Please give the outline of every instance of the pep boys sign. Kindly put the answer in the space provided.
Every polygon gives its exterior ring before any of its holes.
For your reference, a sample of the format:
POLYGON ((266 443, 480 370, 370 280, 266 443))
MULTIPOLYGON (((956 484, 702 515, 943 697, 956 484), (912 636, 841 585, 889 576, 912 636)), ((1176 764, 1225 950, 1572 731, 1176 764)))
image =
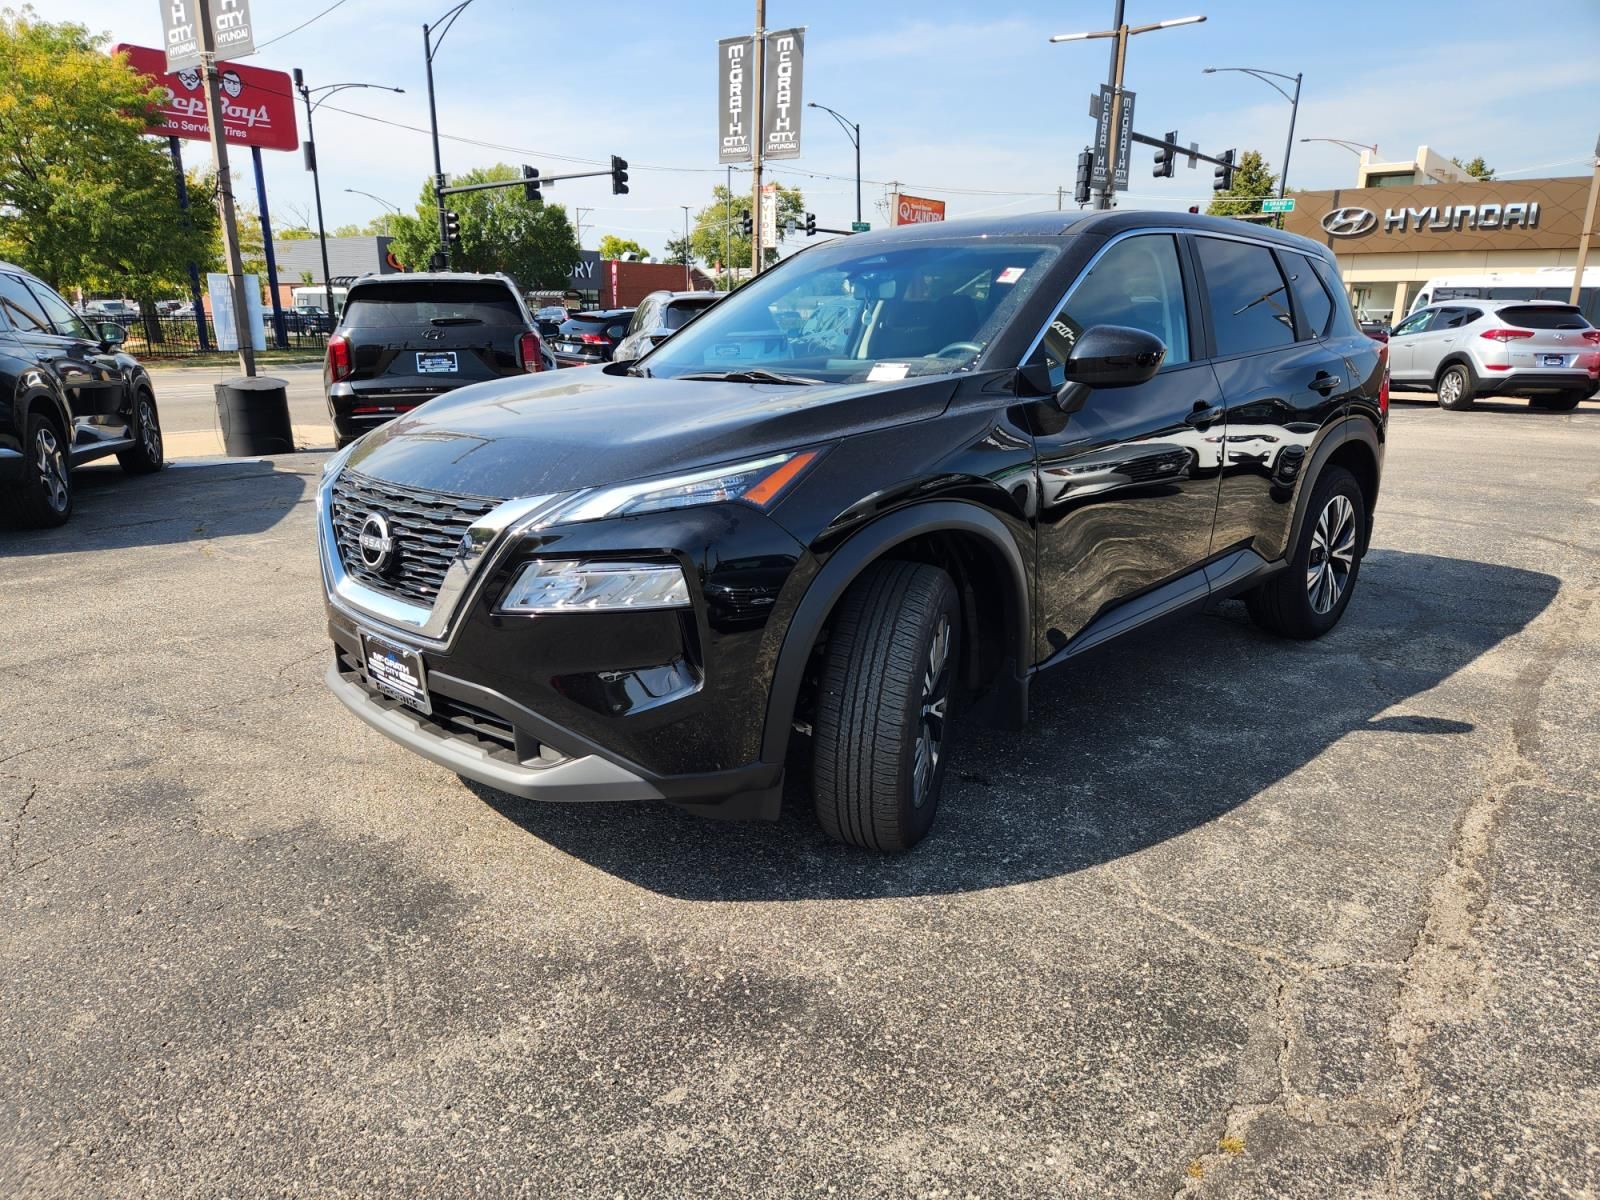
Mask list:
MULTIPOLYGON (((294 150, 299 146, 291 80, 287 73, 232 63, 222 63, 220 84, 224 127, 229 143, 279 150, 294 150)), ((203 81, 197 68, 166 73, 164 53, 158 49, 123 44, 113 47, 113 54, 126 54, 129 65, 139 73, 151 76, 166 90, 166 97, 158 105, 156 119, 146 131, 153 135, 210 140, 203 81)))

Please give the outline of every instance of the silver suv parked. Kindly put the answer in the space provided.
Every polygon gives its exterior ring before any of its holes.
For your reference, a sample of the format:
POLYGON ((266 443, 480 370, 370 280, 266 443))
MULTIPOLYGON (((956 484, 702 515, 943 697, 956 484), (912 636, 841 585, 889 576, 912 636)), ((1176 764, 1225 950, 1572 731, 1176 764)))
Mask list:
POLYGON ((629 324, 626 334, 613 352, 612 359, 619 362, 639 359, 707 308, 722 298, 720 293, 699 291, 677 292, 663 290, 649 294, 640 304, 629 324))
POLYGON ((1475 300, 1432 304, 1414 312, 1392 330, 1388 345, 1392 386, 1399 389, 1436 391, 1442 409, 1469 409, 1476 398, 1500 395, 1528 397, 1532 406, 1558 411, 1571 411, 1600 385, 1600 329, 1593 328, 1576 306, 1547 301, 1475 300))

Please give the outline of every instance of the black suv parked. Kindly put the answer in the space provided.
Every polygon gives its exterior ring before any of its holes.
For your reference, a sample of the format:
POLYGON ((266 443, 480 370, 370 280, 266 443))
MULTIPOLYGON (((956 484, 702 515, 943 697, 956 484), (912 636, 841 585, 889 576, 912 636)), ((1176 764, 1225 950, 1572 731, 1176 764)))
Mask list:
POLYGON ((485 384, 435 402, 329 461, 319 494, 321 558, 334 653, 326 680, 344 704, 386 735, 463 775, 522 796, 551 800, 659 798, 715 815, 775 816, 793 732, 807 739, 816 812, 829 835, 873 849, 905 849, 933 823, 954 718, 1023 721, 1031 678, 1147 622, 1241 594, 1258 624, 1287 637, 1317 637, 1336 625, 1354 591, 1379 489, 1387 414, 1384 348, 1359 331, 1328 250, 1306 239, 1215 218, 1112 211, 923 225, 835 240, 804 251, 739 290, 641 360, 582 373, 485 384))
POLYGON ((82 463, 113 454, 130 474, 154 472, 163 466, 161 430, 153 389, 142 365, 118 349, 126 337, 126 328, 112 319, 92 323, 79 316, 56 292, 22 269, 0 261, 0 512, 25 525, 60 525, 69 518, 73 504, 71 468, 82 463))
POLYGON ((552 355, 557 366, 562 368, 594 365, 610 361, 617 345, 625 335, 635 311, 632 307, 576 313, 561 324, 551 344, 552 355))
POLYGON ((543 370, 553 365, 541 342, 532 317, 513 280, 503 274, 419 273, 363 277, 351 285, 338 329, 328 339, 323 380, 329 409, 339 446, 441 394, 470 383, 543 370))

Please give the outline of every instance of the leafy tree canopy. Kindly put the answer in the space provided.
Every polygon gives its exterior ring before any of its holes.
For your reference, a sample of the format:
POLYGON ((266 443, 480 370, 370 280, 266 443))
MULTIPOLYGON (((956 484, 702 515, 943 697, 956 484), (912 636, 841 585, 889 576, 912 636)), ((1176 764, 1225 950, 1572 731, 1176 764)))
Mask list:
MULTIPOLYGON (((452 269, 480 272, 506 272, 524 290, 563 287, 581 251, 564 206, 527 201, 521 186, 458 194, 446 198, 448 208, 458 214, 462 238, 452 251, 452 269)), ((431 182, 424 182, 415 214, 391 218, 392 251, 410 270, 425 270, 438 241, 437 213, 431 182)), ((458 185, 522 179, 520 170, 504 163, 455 176, 451 182, 458 185)))
MULTIPOLYGON (((728 260, 723 264, 743 268, 750 266, 752 256, 751 240, 741 233, 740 213, 749 210, 753 222, 759 218, 750 193, 730 193, 726 185, 714 185, 712 202, 696 214, 690 237, 693 257, 703 263, 711 264, 728 260), (728 247, 725 251, 724 231, 728 234, 728 247)), ((804 200, 801 190, 778 184, 778 240, 785 240, 785 225, 792 220, 802 228, 804 221, 804 200)), ((778 261, 777 247, 767 247, 763 256, 768 264, 778 261)))
POLYGON ((1495 176, 1495 170, 1487 165, 1482 155, 1478 155, 1468 162, 1463 162, 1459 157, 1453 157, 1451 161, 1469 175, 1478 180, 1489 181, 1493 180, 1495 176))
POLYGON ((650 252, 635 240, 622 238, 608 234, 601 238, 599 245, 599 256, 605 260, 621 259, 624 254, 633 253, 640 259, 650 258, 650 252))
POLYGON ((143 135, 160 93, 154 82, 101 51, 107 39, 75 24, 45 22, 27 8, 0 10, 0 256, 28 268, 53 285, 146 299, 187 289, 187 264, 192 260, 205 272, 217 262, 217 220, 212 190, 191 177, 191 209, 187 222, 178 207, 171 164, 164 145, 143 135))
POLYGON ((1211 215, 1230 216, 1259 214, 1261 207, 1258 201, 1276 195, 1277 175, 1271 171, 1258 150, 1246 150, 1240 157, 1234 172, 1233 185, 1230 192, 1221 194, 1208 205, 1206 212, 1211 215))

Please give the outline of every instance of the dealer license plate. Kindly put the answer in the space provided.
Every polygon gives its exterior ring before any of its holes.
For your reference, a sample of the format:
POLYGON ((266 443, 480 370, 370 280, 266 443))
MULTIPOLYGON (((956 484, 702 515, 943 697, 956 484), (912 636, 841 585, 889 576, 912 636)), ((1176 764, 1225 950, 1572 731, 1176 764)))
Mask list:
POLYGON ((458 357, 456 352, 420 352, 416 353, 417 374, 433 374, 454 373, 458 371, 458 357))
POLYGON ((378 690, 425 714, 432 714, 423 661, 418 653, 362 632, 361 640, 368 678, 378 690))
POLYGON ((1565 356, 1560 354, 1550 355, 1543 355, 1543 365, 1547 367, 1561 367, 1565 365, 1565 356))

